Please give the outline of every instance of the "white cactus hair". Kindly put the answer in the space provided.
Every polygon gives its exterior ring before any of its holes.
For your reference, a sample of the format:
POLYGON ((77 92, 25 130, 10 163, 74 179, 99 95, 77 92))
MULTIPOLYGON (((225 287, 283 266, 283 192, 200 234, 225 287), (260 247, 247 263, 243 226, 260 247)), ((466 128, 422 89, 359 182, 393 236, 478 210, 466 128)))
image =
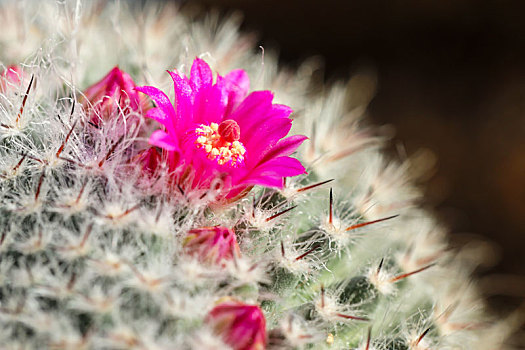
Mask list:
POLYGON ((175 6, 114 1, 0 1, 0 71, 14 63, 24 71, 21 81, 0 92, 0 349, 228 349, 228 345, 203 321, 216 301, 229 296, 261 306, 267 319, 268 349, 487 349, 504 349, 506 338, 519 323, 518 315, 499 322, 489 315, 470 275, 473 269, 448 246, 446 231, 429 212, 417 207, 421 192, 414 186, 413 160, 389 161, 381 149, 388 138, 384 130, 367 124, 365 110, 370 97, 367 76, 359 76, 346 85, 320 86, 309 77, 317 68, 310 60, 295 72, 281 70, 274 55, 257 51, 251 37, 239 33, 237 19, 222 20, 213 15, 197 20, 178 11, 175 6), (310 174, 287 180, 285 190, 255 188, 248 196, 225 208, 213 207, 214 194, 186 193, 173 195, 161 184, 140 184, 140 174, 128 161, 134 144, 147 145, 147 137, 128 124, 125 136, 118 132, 124 117, 88 133, 87 114, 81 103, 83 91, 117 65, 132 75, 139 85, 155 85, 168 92, 172 89, 166 69, 188 70, 195 56, 204 58, 220 75, 238 67, 247 70, 254 90, 271 89, 278 101, 295 109, 293 131, 310 137, 295 156, 303 162, 310 174), (220 267, 209 267, 182 252, 184 236, 192 228, 215 225, 234 227, 242 254, 220 267))

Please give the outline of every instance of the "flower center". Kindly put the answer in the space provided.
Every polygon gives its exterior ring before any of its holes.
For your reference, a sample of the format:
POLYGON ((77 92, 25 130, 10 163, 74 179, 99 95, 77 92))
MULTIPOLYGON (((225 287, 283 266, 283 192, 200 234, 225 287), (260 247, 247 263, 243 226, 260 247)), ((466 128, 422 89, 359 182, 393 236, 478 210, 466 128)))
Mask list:
POLYGON ((201 124, 195 130, 197 137, 195 141, 196 146, 202 149, 206 152, 209 159, 216 160, 219 165, 223 165, 227 163, 235 167, 240 165, 244 160, 244 155, 246 150, 243 144, 239 141, 240 135, 240 127, 234 120, 228 119, 219 124, 215 123, 208 125, 201 124))

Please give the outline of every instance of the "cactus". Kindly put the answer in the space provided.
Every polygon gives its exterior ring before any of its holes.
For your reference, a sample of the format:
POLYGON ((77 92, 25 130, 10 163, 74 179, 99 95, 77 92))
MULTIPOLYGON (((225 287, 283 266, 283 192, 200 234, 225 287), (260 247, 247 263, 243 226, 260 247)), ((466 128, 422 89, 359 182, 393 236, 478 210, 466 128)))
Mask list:
POLYGON ((475 267, 448 247, 446 231, 429 212, 418 206, 421 194, 414 185, 413 161, 388 161, 381 150, 387 138, 363 119, 367 100, 349 86, 318 87, 310 78, 314 66, 307 62, 295 73, 279 70, 274 56, 253 51, 251 39, 238 33, 236 18, 222 22, 212 15, 198 21, 174 8, 151 3, 142 8, 123 2, 37 1, 3 1, 1 11, 0 60, 4 65, 0 85, 0 349, 416 349, 491 349, 501 347, 510 329, 509 320, 497 322, 487 314, 470 275, 475 267), (195 118, 193 134, 188 131, 186 110, 195 118), (259 128, 243 137, 249 128, 241 120, 254 121, 259 128), (291 136, 285 137, 292 123, 291 136))

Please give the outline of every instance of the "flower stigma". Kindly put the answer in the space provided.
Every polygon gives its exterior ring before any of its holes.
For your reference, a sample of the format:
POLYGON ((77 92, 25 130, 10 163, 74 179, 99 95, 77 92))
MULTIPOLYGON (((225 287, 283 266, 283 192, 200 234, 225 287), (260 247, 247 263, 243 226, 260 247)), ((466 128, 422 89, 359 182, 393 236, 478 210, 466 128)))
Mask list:
POLYGON ((213 122, 209 125, 201 124, 195 129, 196 137, 195 143, 197 147, 202 149, 207 153, 207 157, 212 160, 216 160, 219 165, 223 165, 228 163, 235 168, 243 163, 246 150, 243 144, 239 141, 240 137, 240 127, 234 120, 228 119, 218 124, 213 122))

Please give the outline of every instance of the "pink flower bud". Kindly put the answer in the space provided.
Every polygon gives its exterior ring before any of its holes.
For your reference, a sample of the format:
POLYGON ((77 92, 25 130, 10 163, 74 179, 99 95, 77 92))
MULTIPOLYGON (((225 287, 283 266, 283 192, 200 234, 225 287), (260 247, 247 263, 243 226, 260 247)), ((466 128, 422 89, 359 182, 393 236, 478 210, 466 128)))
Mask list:
POLYGON ((156 147, 150 147, 142 151, 134 157, 132 163, 139 164, 141 165, 141 169, 143 169, 146 174, 152 174, 159 168, 161 163, 163 159, 162 154, 158 151, 156 147))
POLYGON ((184 248, 187 254, 195 256, 201 261, 213 264, 219 264, 224 261, 233 259, 235 255, 239 256, 240 255, 235 233, 229 228, 218 226, 213 227, 207 227, 190 230, 184 242, 184 248))
POLYGON ((0 85, 0 92, 4 92, 8 90, 10 85, 18 85, 23 81, 24 74, 20 67, 15 65, 11 65, 4 70, 1 74, 0 85))
POLYGON ((265 349, 266 343, 266 323, 264 315, 259 306, 246 304, 235 300, 228 300, 217 305, 211 310, 206 319, 206 323, 212 326, 215 332, 220 335, 225 343, 229 345, 235 350, 261 350, 265 349))
POLYGON ((83 102, 84 106, 89 110, 90 118, 91 122, 98 125, 99 120, 109 120, 111 116, 122 111, 125 115, 130 112, 139 110, 140 102, 138 94, 135 90, 135 84, 131 77, 116 66, 101 80, 90 87, 84 93, 85 99, 83 102))

